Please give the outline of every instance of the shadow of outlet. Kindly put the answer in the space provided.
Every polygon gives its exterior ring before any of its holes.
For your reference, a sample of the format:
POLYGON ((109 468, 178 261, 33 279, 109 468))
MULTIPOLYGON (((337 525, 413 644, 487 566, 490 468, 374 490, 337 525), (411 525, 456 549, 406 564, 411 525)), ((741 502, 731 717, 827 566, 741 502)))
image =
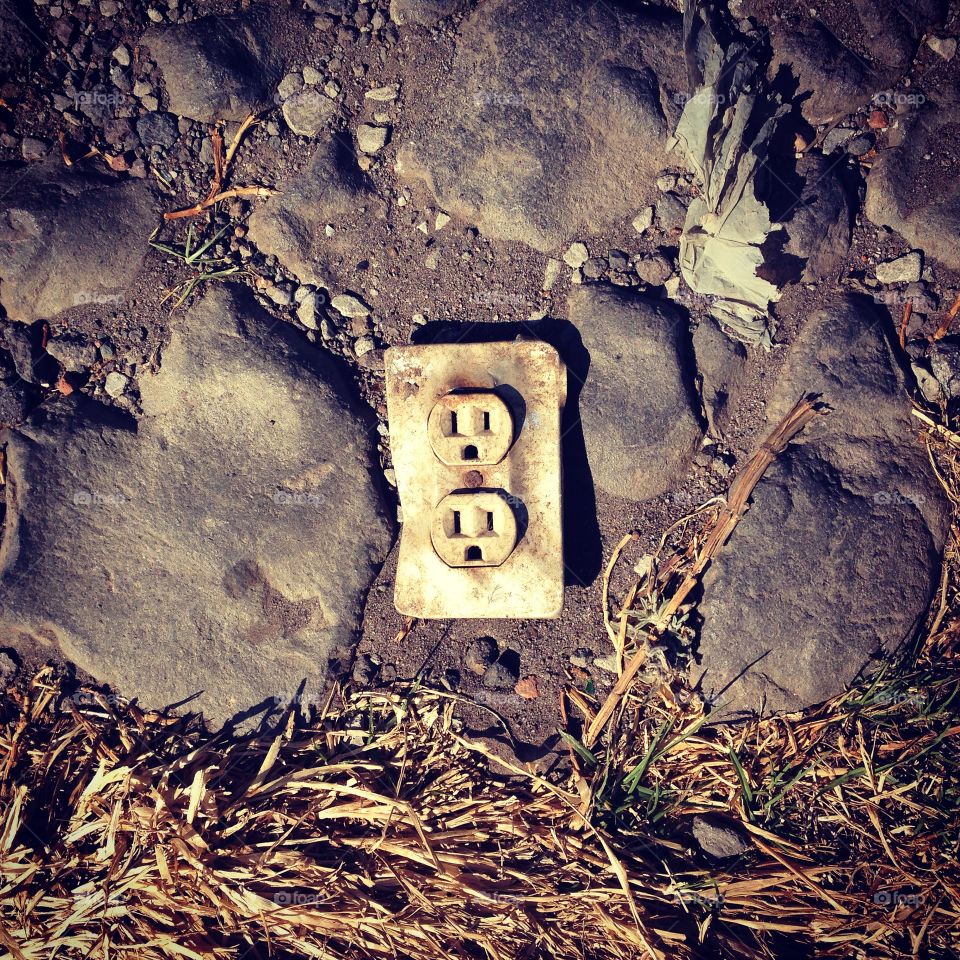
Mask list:
MULTIPOLYGON (((598 521, 594 486, 587 458, 579 411, 580 392, 588 373, 589 355, 575 326, 567 320, 546 318, 534 323, 513 323, 433 321, 418 328, 412 338, 414 344, 498 342, 519 339, 539 339, 554 347, 567 367, 567 399, 561 422, 561 459, 563 475, 563 516, 565 585, 588 586, 598 577, 602 563, 602 546, 598 521)), ((503 398, 512 406, 508 394, 503 398)))

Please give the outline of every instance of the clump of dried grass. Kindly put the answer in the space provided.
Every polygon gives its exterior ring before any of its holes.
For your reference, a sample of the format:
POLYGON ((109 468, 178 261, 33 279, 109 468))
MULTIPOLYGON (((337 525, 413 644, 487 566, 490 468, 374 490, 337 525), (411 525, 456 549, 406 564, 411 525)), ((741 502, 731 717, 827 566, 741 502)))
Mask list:
MULTIPOLYGON (((668 681, 652 682, 637 670, 603 706, 572 690, 569 703, 583 711, 582 740, 567 732, 574 762, 547 775, 498 759, 464 733, 451 695, 412 687, 334 696, 320 714, 304 720, 292 711, 277 729, 243 737, 207 731, 199 718, 150 713, 103 695, 68 696, 52 667, 12 693, 0 737, 0 942, 11 957, 172 958, 308 957, 497 958, 605 958, 951 957, 960 945, 960 770, 957 721, 960 618, 955 596, 956 557, 952 545, 926 639, 915 654, 827 704, 796 715, 710 728, 700 699, 668 681), (694 851, 692 818, 719 814, 745 838, 745 851, 734 860, 712 861, 694 851)), ((688 553, 652 579, 672 597, 702 569, 704 544, 719 543, 737 510, 733 496, 712 527, 693 537, 688 553)), ((650 583, 633 591, 613 633, 626 670, 645 649, 634 615, 650 597, 650 583)), ((954 447, 931 436, 939 474, 954 492, 959 488, 954 447)), ((647 638, 673 629, 683 606, 660 597, 655 610, 670 617, 642 619, 647 638)))

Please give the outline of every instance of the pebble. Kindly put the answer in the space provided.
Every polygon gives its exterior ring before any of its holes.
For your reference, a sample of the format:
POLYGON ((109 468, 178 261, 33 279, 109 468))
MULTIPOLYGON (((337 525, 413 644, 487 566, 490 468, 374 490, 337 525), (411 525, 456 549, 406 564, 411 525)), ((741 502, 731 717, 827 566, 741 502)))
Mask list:
POLYGON ((424 267, 431 270, 436 270, 438 266, 438 255, 435 253, 430 253, 424 258, 424 267))
POLYGON ((316 293, 309 292, 300 300, 297 310, 297 316, 300 323, 309 329, 317 329, 316 309, 317 303, 316 293))
POLYGON ((605 273, 607 266, 606 260, 598 257, 587 259, 582 268, 583 275, 589 279, 598 279, 605 273))
POLYGON ((68 372, 79 372, 93 365, 96 361, 96 350, 93 344, 81 336, 68 333, 56 337, 50 340, 47 346, 47 353, 55 359, 59 361, 68 372))
POLYGON ((311 66, 305 66, 302 72, 304 83, 308 85, 318 85, 323 79, 323 74, 318 70, 311 66))
POLYGON ((329 80, 324 86, 324 92, 327 97, 331 99, 335 99, 341 91, 340 84, 333 80, 329 80))
POLYGON ((359 149, 364 153, 372 155, 378 153, 386 144, 389 132, 387 128, 368 124, 361 124, 357 130, 356 137, 359 149))
POLYGON ((671 264, 664 258, 660 256, 655 256, 638 261, 633 268, 642 282, 654 286, 661 286, 673 272, 671 264))
POLYGON ((332 116, 336 109, 334 103, 314 88, 310 87, 292 96, 283 102, 282 110, 285 121, 293 132, 302 136, 312 137, 316 135, 327 120, 332 116))
POLYGON ((539 697, 539 686, 536 676, 530 675, 518 681, 515 687, 515 692, 521 697, 525 699, 535 699, 539 697))
POLYGON ((953 59, 956 53, 957 47, 957 39, 952 37, 944 38, 931 36, 927 39, 927 43, 934 52, 944 60, 949 61, 953 59))
POLYGON ((563 260, 571 269, 575 269, 579 268, 585 264, 589 257, 589 253, 585 244, 581 242, 574 242, 568 248, 563 255, 563 260))
POLYGON ((655 210, 653 206, 648 206, 637 215, 632 222, 632 227, 638 234, 642 234, 653 225, 655 210))
POLYGON ((668 193, 673 191, 677 185, 677 180, 676 176, 667 174, 669 175, 663 175, 657 178, 656 183, 657 189, 662 193, 668 193))
POLYGON ((283 77, 278 86, 277 91, 282 101, 285 100, 297 93, 303 88, 304 84, 303 76, 299 73, 295 72, 290 72, 283 77))
POLYGON ((823 153, 828 155, 848 141, 855 135, 855 131, 851 129, 840 127, 835 127, 828 132, 824 138, 821 148, 823 153))
POLYGON ((545 292, 551 290, 560 274, 562 267, 561 261, 554 258, 549 258, 546 264, 542 288, 545 292))
POLYGON ((483 686, 489 689, 503 691, 512 691, 519 680, 518 674, 503 662, 498 660, 490 665, 483 674, 482 681, 483 686))
POLYGON ((435 231, 442 230, 451 221, 451 217, 443 211, 441 211, 436 214, 434 227, 435 231))
POLYGON ((369 686, 373 684, 379 672, 379 664, 368 654, 363 654, 357 658, 352 670, 352 680, 359 686, 369 686))
POLYGON ((284 285, 273 285, 267 288, 266 293, 267 297, 278 306, 289 306, 293 301, 293 296, 290 288, 284 285))
POLYGON ((629 269, 629 257, 622 251, 617 249, 613 249, 608 252, 608 264, 611 270, 621 272, 629 269))
POLYGON ((129 382, 128 377, 114 370, 106 376, 104 387, 107 394, 113 398, 118 398, 123 395, 129 382))
POLYGON ((47 154, 47 145, 41 140, 31 137, 25 137, 22 142, 21 147, 21 153, 25 161, 36 161, 41 159, 47 154))
POLYGON ((331 302, 331 306, 344 317, 352 318, 357 317, 365 317, 369 315, 370 311, 369 307, 361 300, 355 296, 348 294, 342 294, 333 298, 331 302))
POLYGON ((369 90, 365 94, 365 98, 380 102, 389 102, 395 100, 398 95, 398 88, 394 85, 386 85, 369 90))
POLYGON ((909 283, 919 281, 921 277, 922 263, 920 252, 914 251, 892 261, 885 262, 877 265, 875 272, 876 277, 879 282, 885 284, 904 282, 909 283))
POLYGON ((117 62, 120 66, 127 67, 131 65, 131 55, 129 49, 126 45, 122 44, 113 50, 112 55, 113 60, 117 62))
POLYGON ((374 350, 376 346, 374 340, 369 336, 363 336, 358 338, 354 345, 354 351, 357 357, 362 357, 374 350))
POLYGON ((494 638, 487 636, 482 636, 472 641, 468 646, 464 656, 464 662, 467 668, 476 675, 483 675, 495 662, 499 654, 498 644, 494 638))
POLYGON ((859 157, 867 153, 873 147, 873 138, 868 135, 864 134, 858 136, 847 142, 845 146, 847 153, 852 156, 859 157))

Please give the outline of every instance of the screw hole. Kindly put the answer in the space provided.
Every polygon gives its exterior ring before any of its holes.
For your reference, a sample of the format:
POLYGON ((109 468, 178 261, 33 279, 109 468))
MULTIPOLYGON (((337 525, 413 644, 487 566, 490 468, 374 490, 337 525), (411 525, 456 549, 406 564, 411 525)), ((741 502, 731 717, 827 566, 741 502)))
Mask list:
POLYGON ((466 548, 465 559, 468 561, 483 561, 482 551, 479 546, 473 545, 466 548))
POLYGON ((490 431, 490 415, 489 411, 483 411, 483 430, 487 432, 490 431))
POLYGON ((461 520, 460 511, 453 511, 453 518, 454 534, 460 534, 461 530, 461 520))
POLYGON ((491 512, 487 512, 487 530, 493 533, 494 529, 494 514, 491 512))
POLYGON ((451 430, 451 434, 455 436, 458 432, 458 420, 456 411, 450 411, 451 430))
POLYGON ((463 460, 478 460, 478 450, 476 446, 471 444, 464 447, 463 452, 463 460))

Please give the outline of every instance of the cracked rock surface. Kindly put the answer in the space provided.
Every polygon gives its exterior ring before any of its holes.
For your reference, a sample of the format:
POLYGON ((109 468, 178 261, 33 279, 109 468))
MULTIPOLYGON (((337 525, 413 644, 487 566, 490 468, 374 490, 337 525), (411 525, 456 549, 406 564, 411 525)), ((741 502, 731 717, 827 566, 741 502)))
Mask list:
POLYGON ((3 434, 8 453, 7 526, 1 557, 0 635, 5 644, 29 636, 152 706, 200 695, 193 705, 218 722, 268 698, 293 697, 302 679, 323 677, 329 660, 348 660, 364 594, 391 542, 392 529, 369 469, 370 428, 330 359, 275 326, 241 287, 215 289, 191 309, 175 331, 159 375, 142 379, 144 417, 138 422, 92 401, 62 403, 39 411, 21 429, 3 434))

